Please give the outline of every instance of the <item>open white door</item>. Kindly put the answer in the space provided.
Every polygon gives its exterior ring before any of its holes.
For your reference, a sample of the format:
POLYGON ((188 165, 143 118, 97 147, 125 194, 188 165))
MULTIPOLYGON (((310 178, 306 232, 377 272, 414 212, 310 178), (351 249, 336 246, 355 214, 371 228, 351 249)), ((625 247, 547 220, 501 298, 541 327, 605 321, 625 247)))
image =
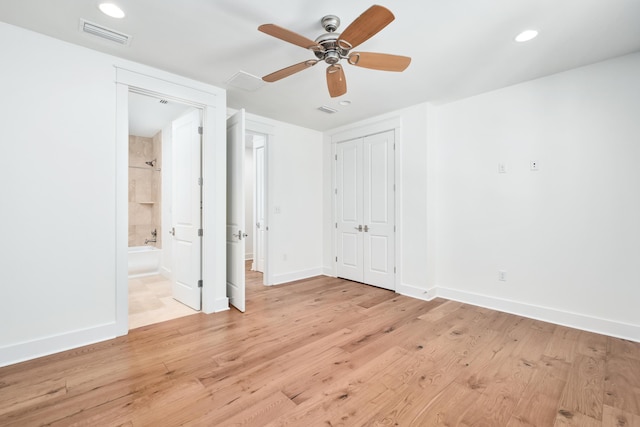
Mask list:
POLYGON ((237 308, 240 312, 245 312, 245 239, 247 235, 246 230, 243 230, 245 219, 244 192, 244 155, 245 133, 245 113, 243 109, 227 119, 227 226, 226 237, 227 243, 226 247, 227 253, 227 294, 230 304, 237 308))
POLYGON ((201 224, 201 188, 199 180, 201 176, 201 111, 196 109, 172 123, 173 195, 172 205, 173 217, 173 245, 174 267, 173 298, 197 310, 201 309, 201 224))

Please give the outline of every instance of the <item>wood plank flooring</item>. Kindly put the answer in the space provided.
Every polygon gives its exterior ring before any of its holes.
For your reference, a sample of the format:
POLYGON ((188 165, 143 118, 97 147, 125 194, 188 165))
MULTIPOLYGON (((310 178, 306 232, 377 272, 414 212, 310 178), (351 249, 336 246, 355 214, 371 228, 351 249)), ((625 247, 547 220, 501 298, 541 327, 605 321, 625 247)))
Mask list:
POLYGON ((426 302, 404 297, 385 290, 334 278, 318 277, 274 287, 262 287, 260 274, 247 272, 247 313, 231 311, 210 315, 198 314, 135 329, 127 336, 0 369, 0 426, 9 426, 357 426, 581 426, 640 427, 640 344, 445 300, 426 302))

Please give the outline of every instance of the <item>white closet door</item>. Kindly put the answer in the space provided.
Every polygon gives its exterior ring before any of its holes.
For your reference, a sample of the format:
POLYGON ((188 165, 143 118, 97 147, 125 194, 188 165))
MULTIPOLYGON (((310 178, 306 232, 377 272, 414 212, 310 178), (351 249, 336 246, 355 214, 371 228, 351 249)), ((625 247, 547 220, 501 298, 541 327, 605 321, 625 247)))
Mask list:
POLYGON ((363 219, 364 230, 362 234, 363 238, 364 283, 370 284, 388 289, 395 290, 395 245, 394 226, 395 228, 394 205, 395 194, 394 187, 394 135, 393 131, 365 137, 363 141, 363 219))
POLYGON ((394 131, 386 132, 337 144, 336 178, 337 182, 337 276, 393 290, 395 289, 395 234, 394 147, 394 131))
POLYGON ((336 164, 337 186, 337 275, 343 278, 363 282, 363 237, 362 208, 363 204, 362 179, 362 139, 337 144, 337 160, 336 164))

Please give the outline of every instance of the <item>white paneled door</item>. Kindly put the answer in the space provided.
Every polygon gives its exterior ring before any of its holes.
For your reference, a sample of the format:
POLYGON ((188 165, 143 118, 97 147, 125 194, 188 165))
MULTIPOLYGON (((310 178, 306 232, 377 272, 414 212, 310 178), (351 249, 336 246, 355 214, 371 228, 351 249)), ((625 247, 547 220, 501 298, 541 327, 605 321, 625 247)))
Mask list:
POLYGON ((201 238, 199 230, 201 229, 201 188, 199 180, 201 176, 201 110, 195 110, 176 120, 172 123, 173 195, 172 205, 174 226, 171 232, 173 236, 174 272, 174 279, 172 288, 173 298, 197 310, 201 310, 201 238))
POLYGON ((337 144, 336 161, 337 205, 337 276, 377 286, 391 290, 395 289, 395 250, 394 131, 390 131, 337 144))
POLYGON ((230 304, 237 308, 241 313, 245 311, 245 240, 247 233, 244 229, 245 219, 244 186, 245 123, 245 110, 241 110, 227 119, 227 229, 226 233, 227 275, 227 294, 230 304))

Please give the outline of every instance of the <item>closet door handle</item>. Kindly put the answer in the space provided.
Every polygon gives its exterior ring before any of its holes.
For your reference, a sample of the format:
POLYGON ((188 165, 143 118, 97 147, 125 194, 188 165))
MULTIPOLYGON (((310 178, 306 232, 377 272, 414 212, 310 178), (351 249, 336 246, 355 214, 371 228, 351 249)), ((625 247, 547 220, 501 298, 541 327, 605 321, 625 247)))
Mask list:
POLYGON ((360 232, 364 231, 363 230, 363 226, 361 225, 357 226, 359 227, 354 227, 354 229, 358 230, 360 232))
POLYGON ((369 229, 368 225, 364 225, 364 232, 368 232, 369 230, 369 229))

